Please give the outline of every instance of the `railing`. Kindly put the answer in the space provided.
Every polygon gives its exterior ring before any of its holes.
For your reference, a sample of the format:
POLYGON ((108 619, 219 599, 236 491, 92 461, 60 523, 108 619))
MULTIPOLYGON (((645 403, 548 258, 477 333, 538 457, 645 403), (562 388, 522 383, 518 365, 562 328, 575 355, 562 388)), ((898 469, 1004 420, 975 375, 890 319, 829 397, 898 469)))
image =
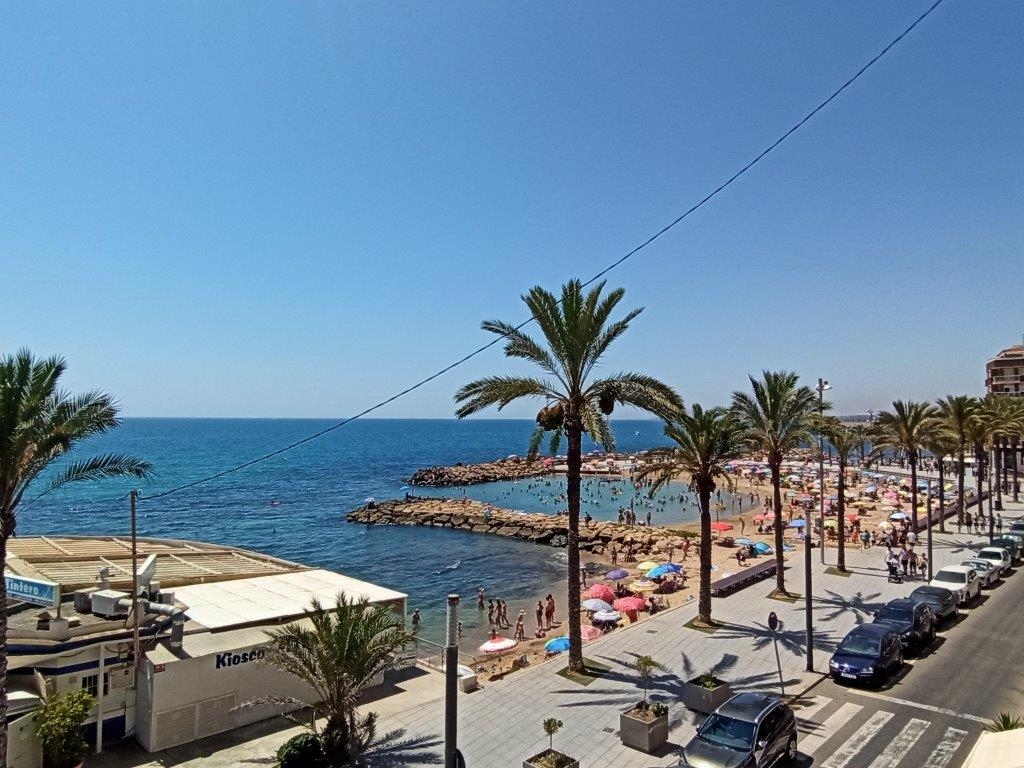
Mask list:
MULTIPOLYGON (((433 669, 443 671, 445 667, 445 658, 446 650, 444 646, 421 638, 415 638, 412 647, 407 647, 406 652, 415 654, 416 662, 433 669)), ((458 655, 459 663, 472 669, 476 672, 481 662, 479 657, 459 651, 458 655)))

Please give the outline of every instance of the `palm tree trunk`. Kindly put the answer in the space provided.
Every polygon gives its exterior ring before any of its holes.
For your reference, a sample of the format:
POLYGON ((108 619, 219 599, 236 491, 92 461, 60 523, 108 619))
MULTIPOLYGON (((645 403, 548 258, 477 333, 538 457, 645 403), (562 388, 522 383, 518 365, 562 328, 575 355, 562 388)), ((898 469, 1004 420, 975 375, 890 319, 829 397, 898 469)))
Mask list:
POLYGON ((776 579, 777 583, 776 590, 780 595, 788 595, 785 586, 785 581, 783 559, 783 531, 781 485, 781 460, 772 460, 770 463, 773 491, 774 521, 774 531, 775 551, 777 567, 776 579))
POLYGON ((994 446, 993 451, 996 488, 996 495, 995 508, 998 512, 1003 510, 1002 497, 1002 489, 1005 478, 1003 439, 1000 438, 994 441, 994 446))
MULTIPOLYGON (((7 720, 7 672, 8 668, 7 651, 7 631, 8 625, 6 599, 6 579, 0 579, 0 768, 7 768, 8 741, 7 720)), ((0 540, 0 569, 5 573, 7 535, 1 535, 0 540)), ((4 524, 4 534, 13 529, 13 525, 9 526, 4 524)), ((12 519, 13 515, 3 517, 12 519)))
POLYGON ((940 512, 939 523, 939 529, 940 533, 945 533, 944 521, 945 517, 944 477, 944 465, 941 459, 938 466, 939 502, 939 508, 940 512))
MULTIPOLYGON (((845 489, 845 476, 847 459, 844 453, 840 452, 839 461, 839 476, 837 485, 838 499, 837 505, 838 509, 837 532, 838 537, 837 556, 837 570, 841 572, 845 571, 845 501, 844 497, 845 489)), ((825 536, 824 529, 821 536, 825 536)))
POLYGON ((1012 499, 1015 504, 1019 501, 1019 443, 1017 437, 1013 437, 1011 441, 1012 473, 1012 499))
POLYGON ((569 669, 578 672, 584 672, 580 619, 581 614, 580 563, 579 540, 580 498, 582 454, 582 430, 578 423, 567 423, 566 428, 568 446, 567 453, 568 551, 568 578, 567 611, 569 646, 569 669))
POLYGON ((918 532, 918 521, 917 502, 918 498, 917 489, 917 455, 916 451, 911 451, 907 453, 910 466, 911 476, 911 494, 912 516, 912 528, 915 534, 918 532))
POLYGON ((965 508, 965 477, 966 473, 965 460, 965 452, 963 443, 961 442, 958 455, 957 476, 957 525, 962 526, 964 518, 965 508))
POLYGON ((710 624, 712 611, 711 602, 711 576, 712 554, 711 535, 710 500, 711 490, 700 485, 699 490, 700 519, 699 582, 698 620, 705 624, 710 624))

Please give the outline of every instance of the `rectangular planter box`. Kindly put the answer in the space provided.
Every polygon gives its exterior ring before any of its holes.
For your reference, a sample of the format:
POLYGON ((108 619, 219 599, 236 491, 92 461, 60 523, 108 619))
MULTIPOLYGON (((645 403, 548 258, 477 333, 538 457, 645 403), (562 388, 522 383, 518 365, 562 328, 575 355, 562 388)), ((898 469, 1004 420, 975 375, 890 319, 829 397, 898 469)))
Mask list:
POLYGON ((550 750, 548 749, 528 759, 523 762, 523 768, 537 768, 538 763, 534 762, 550 754, 557 754, 567 759, 567 762, 563 763, 564 768, 579 768, 579 761, 568 757, 556 750, 550 750))
POLYGON ((668 741, 668 718, 667 714, 649 721, 633 716, 629 710, 620 714, 620 739, 624 745, 641 751, 650 754, 656 751, 668 741))
POLYGON ((711 713, 733 696, 729 684, 724 681, 714 689, 709 689, 702 686, 693 681, 686 681, 684 688, 684 704, 690 709, 707 714, 711 713))

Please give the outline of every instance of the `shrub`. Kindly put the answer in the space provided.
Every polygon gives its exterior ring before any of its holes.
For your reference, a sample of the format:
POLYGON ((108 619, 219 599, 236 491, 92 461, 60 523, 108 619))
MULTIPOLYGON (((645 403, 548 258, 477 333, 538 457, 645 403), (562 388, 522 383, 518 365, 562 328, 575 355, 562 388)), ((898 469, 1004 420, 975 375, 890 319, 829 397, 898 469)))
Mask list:
POLYGON ((49 697, 35 715, 36 733, 43 747, 45 765, 49 768, 71 768, 81 762, 89 748, 84 738, 83 726, 94 705, 94 699, 86 690, 79 689, 49 697))
POLYGON ((319 739, 312 733, 307 732, 298 734, 287 741, 277 750, 276 757, 279 768, 317 768, 326 767, 327 763, 319 739))

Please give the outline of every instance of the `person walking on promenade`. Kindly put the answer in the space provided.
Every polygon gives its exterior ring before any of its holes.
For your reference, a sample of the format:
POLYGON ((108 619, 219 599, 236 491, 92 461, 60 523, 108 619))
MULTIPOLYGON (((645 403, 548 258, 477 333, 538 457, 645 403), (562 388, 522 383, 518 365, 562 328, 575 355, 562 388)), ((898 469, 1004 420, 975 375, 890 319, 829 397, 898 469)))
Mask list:
POLYGON ((1001 513, 996 515, 996 529, 1000 535, 1003 530, 1003 519, 1001 513))
POLYGON ((909 552, 905 545, 902 546, 898 557, 904 577, 908 575, 909 557, 909 552))
POLYGON ((554 598, 551 594, 548 594, 546 598, 545 619, 546 624, 545 629, 551 630, 553 624, 556 610, 554 598))
POLYGON ((477 600, 478 610, 484 610, 485 606, 485 591, 483 587, 478 588, 477 600))
POLYGON ((917 576, 918 570, 918 557, 916 553, 912 550, 908 554, 909 572, 911 577, 913 578, 917 576))
POLYGON ((967 527, 968 533, 971 533, 973 529, 973 518, 971 512, 967 511, 964 516, 964 521, 967 527))
POLYGON ((488 602, 488 622, 492 627, 495 623, 495 607, 494 600, 490 599, 488 602))

